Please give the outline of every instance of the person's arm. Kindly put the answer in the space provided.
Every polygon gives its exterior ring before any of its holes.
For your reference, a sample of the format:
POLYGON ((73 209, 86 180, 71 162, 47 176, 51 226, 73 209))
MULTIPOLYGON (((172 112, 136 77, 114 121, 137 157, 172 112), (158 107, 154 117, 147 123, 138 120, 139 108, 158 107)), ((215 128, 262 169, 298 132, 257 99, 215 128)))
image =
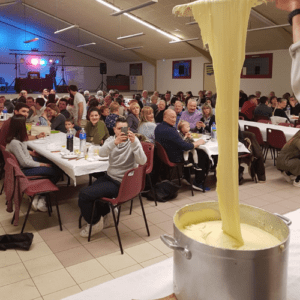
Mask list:
POLYGON ((143 165, 147 162, 147 157, 144 152, 143 148, 140 142, 133 132, 129 130, 128 133, 128 139, 130 140, 131 144, 131 148, 134 154, 136 164, 143 165))
POLYGON ((78 104, 78 121, 77 121, 79 126, 80 126, 82 118, 83 112, 83 104, 84 103, 80 102, 78 104))
MULTIPOLYGON (((105 157, 109 156, 109 155, 116 146, 115 141, 116 140, 114 136, 110 136, 112 137, 108 138, 100 149, 99 152, 99 156, 101 157, 105 157)), ((126 138, 127 140, 127 137, 126 138)))

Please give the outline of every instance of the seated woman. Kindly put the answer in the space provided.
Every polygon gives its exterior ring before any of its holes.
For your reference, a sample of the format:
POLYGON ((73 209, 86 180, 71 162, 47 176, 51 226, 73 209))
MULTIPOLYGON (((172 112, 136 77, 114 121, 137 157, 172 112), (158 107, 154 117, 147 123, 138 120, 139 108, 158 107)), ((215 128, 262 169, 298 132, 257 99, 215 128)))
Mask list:
POLYGON ((105 124, 108 130, 110 136, 116 135, 115 134, 113 129, 115 126, 116 121, 119 117, 119 104, 116 102, 112 102, 110 106, 110 113, 106 118, 105 120, 105 124))
POLYGON ((44 112, 40 118, 41 125, 43 125, 50 126, 52 130, 57 130, 66 133, 65 123, 66 119, 64 115, 60 113, 60 111, 58 107, 55 104, 51 103, 49 104, 48 104, 44 112))
POLYGON ((141 121, 138 128, 138 133, 139 133, 145 136, 150 142, 154 144, 155 142, 155 138, 154 131, 156 127, 156 125, 154 121, 154 115, 153 110, 151 107, 147 106, 143 108, 141 112, 141 121))
POLYGON ((140 108, 139 104, 135 103, 131 103, 130 106, 129 113, 127 119, 128 126, 133 133, 137 133, 138 132, 138 128, 140 120, 140 115, 139 117, 140 112, 140 108))
POLYGON ((215 123, 215 115, 213 115, 213 111, 211 105, 207 103, 204 103, 202 107, 203 116, 199 122, 197 122, 196 126, 200 133, 210 133, 212 124, 215 123))
POLYGON ((290 122, 290 120, 288 116, 286 114, 284 110, 287 105, 287 99, 281 98, 279 98, 277 99, 278 103, 276 108, 275 108, 273 112, 273 116, 277 116, 285 118, 290 122))
POLYGON ((106 118, 110 113, 109 108, 107 106, 103 105, 102 105, 99 110, 100 114, 100 118, 104 123, 106 119, 106 118))
MULTIPOLYGON (((40 175, 48 177, 52 183, 56 184, 62 176, 62 172, 57 166, 50 164, 50 161, 40 156, 34 151, 29 152, 27 149, 27 144, 23 142, 28 139, 27 136, 27 132, 26 128, 25 117, 21 115, 14 115, 10 123, 6 140, 7 144, 5 149, 10 152, 15 156, 17 160, 20 165, 22 172, 27 176, 36 176, 40 175)), ((36 195, 33 200, 32 205, 33 210, 48 211, 46 204, 45 197, 40 195, 36 195)))
POLYGON ((87 120, 91 120, 89 119, 90 113, 92 108, 100 108, 100 105, 97 99, 93 98, 91 101, 90 99, 88 103, 87 114, 87 120))
POLYGON ((91 108, 90 111, 90 120, 87 124, 85 129, 86 133, 87 142, 93 142, 93 143, 98 145, 102 145, 105 140, 109 137, 109 133, 107 128, 103 121, 100 120, 100 112, 98 108, 91 108))

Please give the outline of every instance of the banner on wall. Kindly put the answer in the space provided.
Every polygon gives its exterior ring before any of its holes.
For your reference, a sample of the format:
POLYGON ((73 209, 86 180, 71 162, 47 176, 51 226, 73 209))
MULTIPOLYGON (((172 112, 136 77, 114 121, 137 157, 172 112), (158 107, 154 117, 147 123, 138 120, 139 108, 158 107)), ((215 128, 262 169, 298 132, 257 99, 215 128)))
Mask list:
POLYGON ((212 64, 208 64, 210 65, 206 65, 206 74, 210 76, 214 75, 214 71, 213 66, 212 64))

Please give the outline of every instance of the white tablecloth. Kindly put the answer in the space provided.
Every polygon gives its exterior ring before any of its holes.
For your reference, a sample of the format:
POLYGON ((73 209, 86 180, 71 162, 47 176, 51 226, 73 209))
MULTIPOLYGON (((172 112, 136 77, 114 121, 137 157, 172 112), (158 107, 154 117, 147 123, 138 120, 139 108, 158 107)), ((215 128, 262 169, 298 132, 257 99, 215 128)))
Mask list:
MULTIPOLYGON (((49 150, 47 150, 47 146, 50 143, 57 143, 59 148, 62 138, 66 139, 66 134, 62 133, 58 133, 50 137, 45 138, 44 143, 41 139, 29 141, 28 140, 27 145, 41 155, 51 161, 55 164, 69 176, 74 182, 75 187, 76 185, 76 177, 93 173, 106 171, 108 167, 108 160, 102 161, 94 161, 90 162, 84 159, 76 160, 70 160, 62 158, 61 153, 53 153, 49 150)), ((79 139, 75 137, 75 144, 79 145, 79 139)))
MULTIPOLYGON (((96 300, 100 299, 107 300, 130 300, 135 299, 148 300, 160 298, 164 297, 173 293, 173 258, 170 258, 156 264, 102 284, 72 296, 65 298, 65 300, 96 300)), ((290 228, 291 232, 290 239, 289 254, 288 271, 287 294, 287 300, 300 300, 300 210, 298 210, 285 215, 293 222, 290 228)))
POLYGON ((295 135, 299 130, 299 128, 287 127, 279 125, 268 124, 264 123, 256 122, 251 121, 239 120, 239 124, 242 131, 244 131, 244 125, 254 126, 259 128, 262 134, 263 140, 266 141, 267 139, 267 135, 266 131, 268 127, 269 128, 283 131, 286 137, 286 139, 287 141, 295 135))

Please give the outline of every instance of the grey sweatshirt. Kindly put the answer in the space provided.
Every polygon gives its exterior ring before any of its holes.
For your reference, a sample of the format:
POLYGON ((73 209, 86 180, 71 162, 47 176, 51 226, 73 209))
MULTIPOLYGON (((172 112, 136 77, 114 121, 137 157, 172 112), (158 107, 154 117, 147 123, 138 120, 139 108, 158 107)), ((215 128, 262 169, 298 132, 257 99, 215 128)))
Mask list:
POLYGON ((289 49, 290 54, 292 59, 291 78, 291 84, 293 92, 297 100, 300 101, 300 41, 296 43, 291 45, 289 49))
POLYGON ((139 164, 143 165, 147 162, 147 158, 143 150, 142 146, 140 142, 136 136, 133 144, 129 140, 116 146, 114 142, 116 137, 112 136, 106 140, 104 144, 100 149, 99 154, 101 157, 105 157, 109 156, 109 166, 107 172, 108 175, 115 180, 121 182, 125 172, 133 168, 137 168, 139 164))
POLYGON ((15 155, 16 158, 19 163, 21 168, 26 168, 39 167, 41 163, 34 161, 32 157, 27 149, 27 144, 24 142, 20 142, 19 140, 13 139, 10 143, 6 145, 6 150, 10 152, 15 155))

